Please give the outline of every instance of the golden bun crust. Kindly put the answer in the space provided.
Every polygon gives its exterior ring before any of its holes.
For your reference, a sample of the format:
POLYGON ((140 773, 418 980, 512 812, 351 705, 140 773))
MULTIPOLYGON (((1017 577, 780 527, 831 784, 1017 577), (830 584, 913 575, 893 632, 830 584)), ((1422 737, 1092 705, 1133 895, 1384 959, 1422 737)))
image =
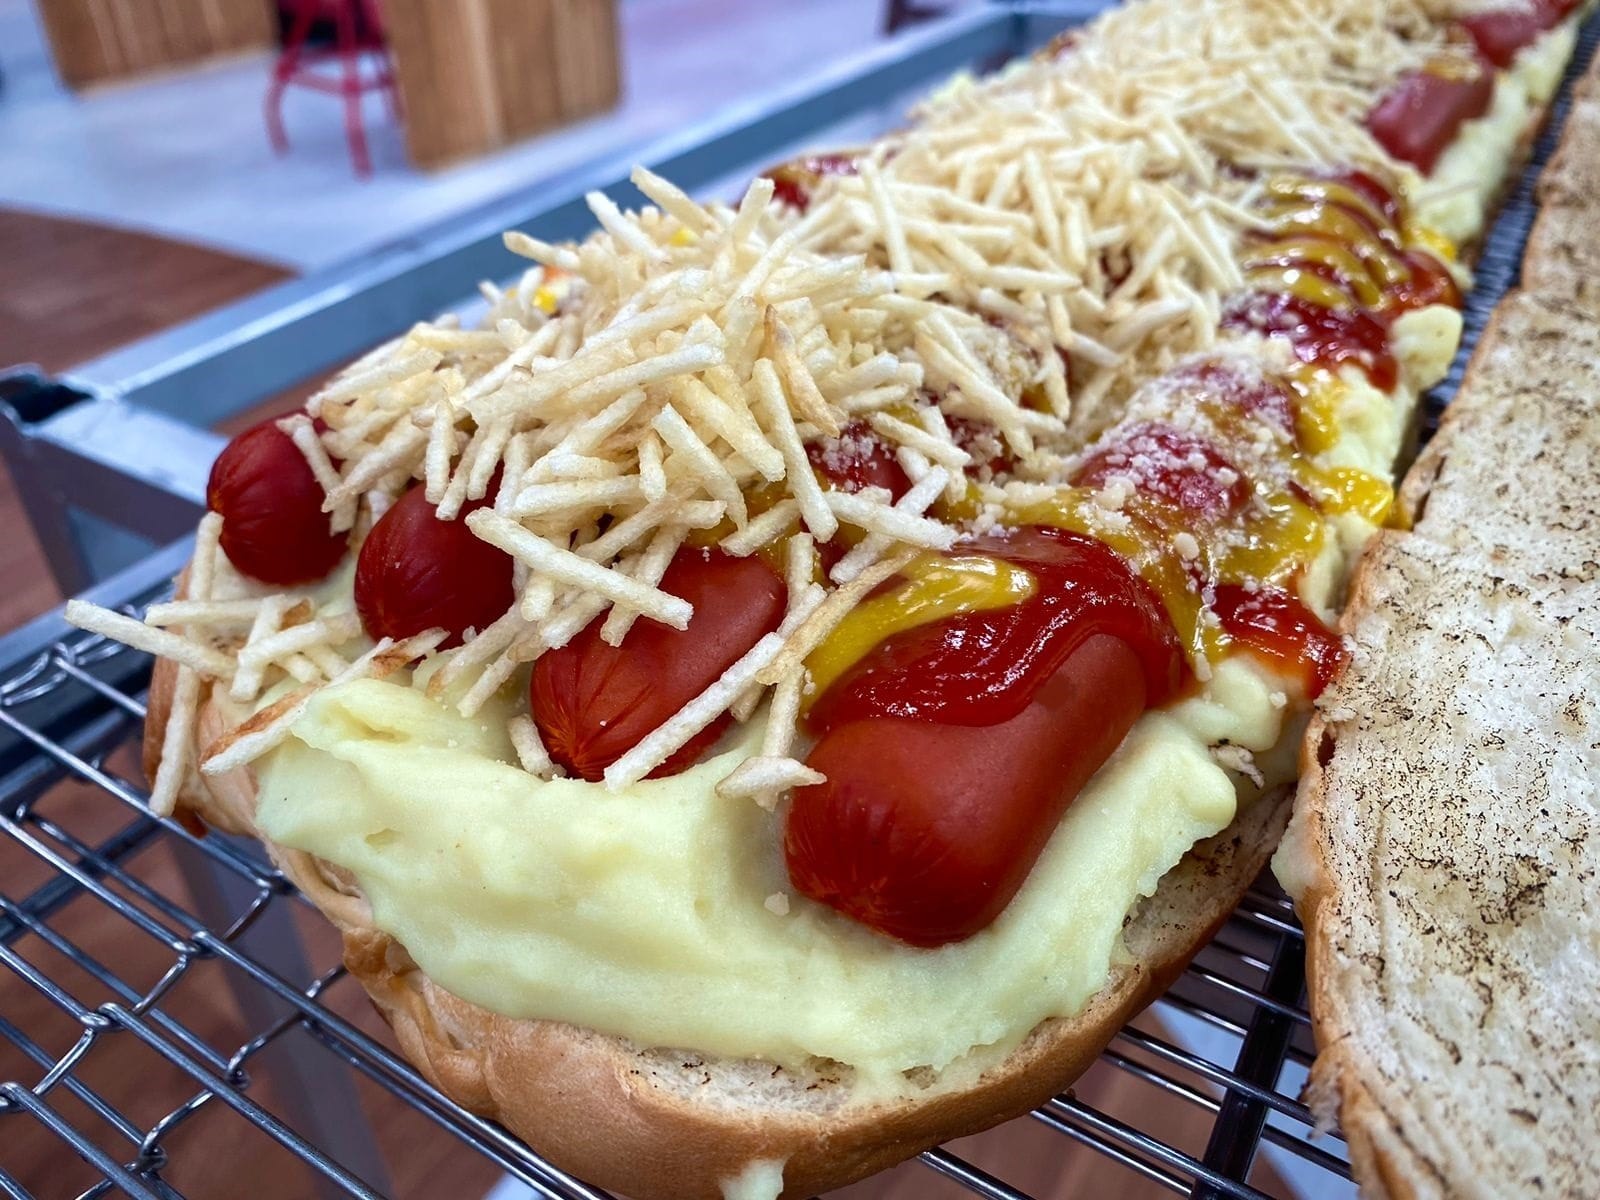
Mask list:
MULTIPOLYGON (((369 907, 349 873, 298 851, 263 842, 279 867, 342 930, 345 962, 392 1027, 406 1057, 447 1094, 473 1112, 496 1119, 566 1171, 642 1200, 717 1200, 723 1183, 761 1159, 783 1162, 784 1197, 805 1197, 848 1184, 954 1137, 985 1129, 1031 1110, 1080 1076, 1128 1019, 1165 991, 1228 915, 1269 858, 1287 819, 1288 795, 1275 793, 1249 806, 1226 831, 1193 849, 1131 917, 1124 933, 1130 958, 1077 1018, 1043 1021, 1016 1051, 972 1080, 931 1082, 913 1095, 869 1102, 853 1101, 841 1069, 792 1072, 761 1063, 724 1061, 680 1051, 641 1049, 626 1040, 564 1023, 504 1017, 462 1000, 432 982, 396 941, 373 925, 369 907)), ((218 829, 254 835, 255 780, 244 770, 211 779, 192 773, 179 804, 218 829)), ((176 667, 161 660, 152 681, 145 741, 145 769, 155 769, 172 700, 176 667)), ((222 731, 220 712, 206 695, 195 738, 201 748, 222 731)))
MULTIPOLYGON (((1322 783, 1335 750, 1338 725, 1314 711, 1301 746, 1300 778, 1292 825, 1273 862, 1275 873, 1292 897, 1307 940, 1306 968, 1308 992, 1320 1050, 1306 1092, 1313 1110, 1331 1123, 1336 1115, 1356 1179, 1362 1181, 1363 1194, 1378 1200, 1418 1200, 1416 1165, 1381 1098, 1369 1085, 1365 1064, 1340 1051, 1341 1041, 1330 1020, 1342 966, 1332 945, 1338 925, 1339 881, 1327 870, 1318 849, 1328 838, 1329 807, 1322 783)), ((1349 583, 1339 632, 1350 637, 1358 616, 1372 602, 1375 554, 1363 554, 1349 583)))
POLYGON ((1523 257, 1522 284, 1498 303, 1437 433, 1404 480, 1398 495, 1411 532, 1385 531, 1368 547, 1351 581, 1339 629, 1358 646, 1354 667, 1337 680, 1307 728, 1295 816, 1274 865, 1306 929, 1309 1004, 1319 1048, 1307 1097, 1323 1120, 1338 1119, 1362 1195, 1377 1200, 1439 1200, 1451 1196, 1596 1195, 1600 1169, 1592 1137, 1596 1072, 1595 924, 1578 852, 1567 807, 1576 797, 1583 822, 1594 825, 1587 780, 1561 776, 1563 756, 1594 738, 1546 703, 1593 673, 1594 465, 1600 434, 1594 403, 1600 336, 1596 331, 1594 156, 1600 141, 1600 59, 1581 84, 1557 154, 1540 180, 1541 211, 1523 257), (1548 852, 1554 865, 1520 905, 1495 900, 1519 867, 1548 852), (1501 614, 1492 646, 1479 626, 1487 613, 1501 614), (1498 1020, 1473 1001, 1489 995, 1498 1020))

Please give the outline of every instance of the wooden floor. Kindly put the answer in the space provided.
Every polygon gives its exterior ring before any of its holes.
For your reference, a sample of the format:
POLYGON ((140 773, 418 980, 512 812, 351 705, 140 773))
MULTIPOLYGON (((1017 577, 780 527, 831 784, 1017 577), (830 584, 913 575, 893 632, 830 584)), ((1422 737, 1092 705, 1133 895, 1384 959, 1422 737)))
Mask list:
MULTIPOLYGON (((0 365, 30 360, 53 372, 282 278, 275 268, 156 238, 28 214, 0 212, 0 256, 7 284, 0 293, 0 365)), ((190 1196, 284 1198, 311 1195, 312 1177, 279 1148, 215 1102, 172 1134, 170 1181, 190 1196)), ((1078 1148, 1036 1122, 1021 1120, 954 1146, 963 1156, 1043 1200, 1107 1196, 1139 1199, 1168 1195, 1107 1159, 1078 1148)), ((497 1171, 378 1088, 362 1083, 361 1104, 382 1145, 395 1193, 402 1197, 476 1197, 493 1185, 497 1171)), ((99 1037, 82 1064, 83 1076, 114 1105, 152 1122, 194 1092, 193 1085, 124 1032, 99 1037)), ((51 919, 53 928, 126 978, 152 983, 172 964, 171 953, 91 900, 78 900, 51 919)), ((55 1138, 22 1116, 0 1116, 0 1167, 40 1197, 74 1196, 98 1177, 55 1138)), ((0 540, 0 629, 8 629, 59 600, 7 480, 0 479, 0 521, 11 536, 0 540)), ((1210 1123, 1196 1109, 1173 1102, 1148 1103, 1154 1092, 1125 1074, 1102 1065, 1078 1083, 1078 1095, 1197 1153, 1210 1123)), ((213 963, 184 977, 165 1006, 204 1043, 232 1049, 252 1034, 213 963)), ((0 969, 0 1017, 37 1038, 53 1057, 70 1048, 80 1028, 13 971, 0 969)), ((51 793, 39 811, 82 838, 104 838, 130 816, 105 794, 70 784, 51 793)), ((837 1193, 852 1200, 951 1200, 971 1194, 914 1163, 837 1193)), ((33 936, 15 949, 91 1007, 113 997, 33 936)), ((0 841, 0 893, 19 897, 48 876, 48 869, 7 839, 0 841)), ((137 872, 153 889, 191 903, 172 848, 161 843, 138 856, 137 872)), ((378 1037, 388 1032, 350 984, 334 997, 340 1008, 378 1037)), ((297 919, 315 957, 328 966, 336 953, 330 929, 308 914, 297 919)), ((0 1079, 37 1080, 40 1070, 0 1037, 0 1079)), ((60 1103, 69 1120, 106 1131, 84 1107, 67 1097, 60 1103)), ((269 1069, 250 1092, 270 1108, 278 1103, 269 1069)), ((108 1134, 105 1143, 124 1159, 127 1146, 108 1134)))
POLYGON ((281 268, 158 237, 38 214, 0 210, 0 256, 6 284, 0 291, 0 365, 33 361, 53 373, 287 278, 281 268))
MULTIPOLYGON (((38 214, 0 209, 0 368, 29 363, 56 374, 119 346, 285 279, 281 268, 158 237, 38 214)), ((0 575, 8 584, 0 593, 0 630, 8 630, 62 600, 19 506, 9 474, 0 463, 0 546, 0 575)))

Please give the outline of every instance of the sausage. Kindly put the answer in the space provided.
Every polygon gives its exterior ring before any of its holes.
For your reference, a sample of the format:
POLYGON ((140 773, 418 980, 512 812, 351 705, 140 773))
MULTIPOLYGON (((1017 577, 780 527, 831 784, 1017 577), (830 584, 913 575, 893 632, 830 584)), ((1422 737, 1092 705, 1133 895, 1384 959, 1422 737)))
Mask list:
POLYGON ((1139 490, 1151 494, 1199 520, 1216 521, 1240 511, 1250 498, 1252 488, 1242 473, 1207 440, 1169 424, 1146 421, 1121 432, 1115 441, 1089 454, 1072 478, 1076 486, 1094 489, 1105 487, 1114 477, 1129 478, 1139 490))
POLYGON ((323 511, 324 492, 306 460, 289 435, 278 428, 276 416, 256 424, 233 438, 214 462, 206 488, 206 508, 223 516, 220 546, 232 565, 243 574, 264 583, 287 586, 313 582, 326 576, 343 557, 348 547, 348 534, 332 532, 330 516, 323 511))
MULTIPOLYGON (((601 778, 605 769, 708 686, 767 633, 777 628, 785 609, 786 587, 772 567, 759 554, 739 559, 719 550, 683 547, 663 575, 661 589, 690 601, 695 613, 681 632, 641 616, 620 646, 610 646, 600 637, 605 618, 597 618, 564 647, 548 651, 535 662, 530 685, 531 712, 553 761, 590 782, 601 778)), ((669 776, 688 767, 717 740, 727 723, 726 713, 651 773, 651 777, 669 776)))
POLYGON ((1519 52, 1562 21, 1578 6, 1577 0, 1531 0, 1526 6, 1487 11, 1467 16, 1461 22, 1484 57, 1495 66, 1503 69, 1511 66, 1519 52))
POLYGON ((1406 74, 1368 114, 1367 126, 1378 142, 1394 157, 1414 165, 1425 174, 1430 174, 1444 150, 1452 143, 1464 122, 1482 115, 1490 105, 1494 89, 1493 72, 1480 60, 1468 74, 1423 69, 1406 74))
MULTIPOLYGON (((463 520, 441 521, 421 486, 409 489, 372 528, 358 555, 353 597, 365 631, 375 640, 386 636, 399 640, 439 626, 449 631, 444 649, 461 643, 468 629, 481 631, 505 613, 514 600, 514 562, 505 552, 476 537, 463 520)), ((466 504, 462 516, 487 502, 466 504)))
POLYGON ((783 844, 790 878, 799 892, 875 929, 913 945, 929 948, 968 937, 992 923, 1020 888, 1069 804, 1120 743, 1146 706, 1145 673, 1137 654, 1120 638, 1098 633, 1077 648, 1016 716, 994 725, 958 726, 890 716, 867 717, 836 727, 824 736, 807 759, 828 781, 795 790, 783 844))
POLYGON ((865 421, 857 420, 845 426, 837 439, 806 444, 806 453, 813 467, 832 485, 849 492, 857 492, 869 487, 884 488, 896 500, 908 490, 912 484, 896 459, 892 450, 865 421))
POLYGON ((965 543, 962 550, 989 554, 1032 572, 1037 585, 1029 599, 1008 608, 963 614, 894 634, 832 682, 807 713, 807 728, 820 737, 806 760, 827 781, 796 790, 787 820, 784 854, 796 890, 874 928, 915 945, 932 946, 970 936, 994 919, 1020 887, 1069 803, 1120 742, 1145 708, 1176 696, 1186 679, 1183 654, 1165 610, 1148 586, 1108 548, 1092 538, 1049 528, 1025 527, 965 543))

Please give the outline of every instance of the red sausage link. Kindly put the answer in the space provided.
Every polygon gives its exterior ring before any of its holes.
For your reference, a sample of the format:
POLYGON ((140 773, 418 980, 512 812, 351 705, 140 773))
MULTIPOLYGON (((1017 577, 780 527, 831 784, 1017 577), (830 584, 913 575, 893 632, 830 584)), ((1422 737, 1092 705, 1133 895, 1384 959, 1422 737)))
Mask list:
POLYGON ((1503 69, 1511 66, 1519 52, 1562 21, 1578 6, 1578 0, 1533 0, 1528 5, 1484 12, 1464 18, 1461 22, 1473 39, 1482 55, 1497 67, 1503 69))
POLYGON ((1116 476, 1129 479, 1140 491, 1154 495, 1200 520, 1215 521, 1240 510, 1251 496, 1251 486, 1240 471, 1207 440, 1168 424, 1144 423, 1118 433, 1114 441, 1088 455, 1072 479, 1079 487, 1103 488, 1116 476))
MULTIPOLYGON (((641 616, 618 648, 601 640, 604 618, 597 618, 566 646, 546 653, 536 661, 530 687, 531 712, 552 758, 572 773, 590 781, 714 681, 765 634, 777 628, 785 607, 786 590, 782 580, 759 554, 737 559, 719 550, 687 547, 679 551, 660 583, 662 590, 690 601, 695 613, 682 632, 641 616)), ((727 717, 715 722, 651 773, 651 777, 669 776, 688 767, 721 736, 727 717)))
MULTIPOLYGON (((406 492, 375 525, 359 551, 353 596, 365 630, 375 640, 386 636, 399 640, 439 626, 450 632, 444 648, 460 644, 468 628, 481 631, 504 614, 514 600, 514 563, 503 551, 477 538, 462 520, 441 521, 419 485, 406 492)), ((462 516, 487 503, 465 505, 462 516)))
POLYGON ((1385 95, 1368 115, 1367 125, 1375 138, 1393 157, 1412 164, 1425 174, 1430 174, 1444 150, 1451 144, 1464 122, 1482 115, 1491 103, 1494 87, 1493 72, 1481 61, 1470 75, 1460 76, 1420 69, 1405 76, 1385 95))
POLYGON ((896 500, 908 490, 911 484, 889 445, 863 420, 845 425, 838 438, 807 444, 806 451, 811 465, 837 487, 849 492, 857 492, 869 487, 885 488, 896 500))
POLYGON ((247 576, 268 584, 294 585, 312 582, 325 577, 347 552, 348 534, 332 532, 330 515, 321 511, 325 493, 290 436, 276 426, 277 418, 269 418, 234 437, 214 462, 206 488, 207 508, 223 517, 220 546, 234 567, 247 576))
POLYGON ((897 717, 870 717, 835 728, 813 749, 807 763, 827 776, 827 783, 796 789, 787 822, 785 852, 790 878, 799 892, 883 933, 926 948, 964 939, 991 924, 1019 890, 1069 804, 1122 740, 1146 706, 1144 671, 1138 656, 1119 638, 1096 634, 1077 648, 1019 714, 994 726, 955 726, 897 717))

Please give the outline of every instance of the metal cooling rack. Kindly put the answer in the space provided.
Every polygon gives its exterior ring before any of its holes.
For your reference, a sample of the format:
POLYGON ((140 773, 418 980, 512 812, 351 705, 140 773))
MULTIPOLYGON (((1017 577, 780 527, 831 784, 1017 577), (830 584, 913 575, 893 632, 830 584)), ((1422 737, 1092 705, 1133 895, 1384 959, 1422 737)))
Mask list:
MULTIPOLYGON (((252 1194, 260 1189, 229 1174, 217 1155, 254 1140, 300 1195, 369 1197, 390 1194, 383 1145, 360 1115, 363 1101, 380 1092, 399 1100, 408 1139, 427 1127, 454 1143, 452 1163, 481 1160, 487 1180, 502 1171, 545 1198, 606 1200, 605 1193, 568 1176, 500 1128, 454 1105, 400 1058, 339 963, 336 939, 254 845, 150 817, 135 752, 150 664, 143 655, 67 629, 56 612, 0 639, 0 1192, 11 1197, 124 1195, 141 1199, 252 1194)), ((1142 1021, 1120 1032, 1096 1069, 1132 1078, 1131 1096, 1105 1112, 1068 1091, 1031 1114, 1044 1127, 1128 1168, 1127 1184, 1196 1197, 1261 1200, 1274 1179, 1287 1179, 1302 1197, 1354 1196, 1346 1153, 1337 1135, 1313 1137, 1310 1113, 1297 1097, 1314 1054, 1304 1002, 1303 937, 1287 899, 1265 878, 1153 1011, 1162 1032, 1142 1021), (1146 1130, 1156 1100, 1197 1117, 1198 1136, 1168 1143, 1146 1130)), ((1533 177, 1552 152, 1574 78, 1600 41, 1600 23, 1590 20, 1546 131, 1485 244, 1466 314, 1466 343, 1449 378, 1429 399, 1427 433, 1455 387, 1492 307, 1517 279, 1522 248, 1534 217, 1533 177)), ((999 1200, 1029 1200, 984 1153, 984 1137, 923 1154, 922 1164, 974 1194, 999 1200)), ((267 326, 261 349, 233 339, 150 375, 142 386, 156 390, 261 353, 279 356, 309 325, 267 326)), ((92 599, 134 611, 161 593, 189 550, 179 542, 89 591, 92 599)), ((971 21, 964 44, 992 51, 993 30, 971 21)), ((905 62, 873 68, 903 84, 905 62)), ((780 131, 765 117, 739 135, 780 131)), ((122 483, 103 476, 108 503, 122 483)))
MULTIPOLYGON (((282 1043, 295 1043, 289 1067, 297 1084, 352 1070, 422 1114, 470 1153, 483 1155, 545 1197, 598 1200, 606 1194, 572 1179, 500 1129, 449 1102, 378 1038, 341 1015, 334 1000, 359 996, 330 946, 288 974, 252 949, 252 937, 305 902, 248 844, 151 818, 137 770, 123 750, 142 725, 148 658, 95 636, 71 633, 0 669, 0 865, 0 996, 27 991, 44 1001, 33 1030, 0 1013, 0 1049, 13 1048, 0 1088, 0 1191, 19 1198, 34 1195, 7 1171, 7 1152, 26 1123, 97 1176, 77 1194, 165 1198, 188 1194, 177 1177, 186 1125, 205 1123, 206 1140, 184 1139, 189 1154, 253 1129, 313 1172, 327 1195, 383 1195, 369 1146, 329 1147, 316 1134, 331 1132, 323 1116, 262 1095, 276 1065, 265 1060, 282 1043), (116 1042, 120 1065, 178 1085, 134 1111, 108 1096, 88 1068, 116 1042), (196 1033, 184 984, 201 975, 235 993, 240 1015, 221 1037, 196 1033), (187 880, 188 889, 158 885, 158 877, 187 880)), ((1263 883, 1156 1009, 1180 1027, 1200 1026, 1231 1053, 1202 1056, 1167 1035, 1129 1027, 1105 1054, 1105 1061, 1145 1085, 1131 1112, 1104 1112, 1066 1092, 1033 1113, 1034 1119, 1178 1194, 1257 1200, 1267 1195, 1248 1183, 1258 1141, 1282 1148, 1337 1181, 1349 1174, 1337 1139, 1310 1140, 1310 1113, 1292 1094, 1313 1053, 1303 1006, 1302 936, 1282 893, 1263 883), (1207 1116, 1205 1144, 1178 1148, 1139 1130, 1139 1113, 1159 1092, 1207 1116)), ((946 1149, 935 1149, 922 1162, 983 1197, 1023 1200, 1025 1193, 946 1149)), ((129 611, 161 594, 160 588, 127 595, 129 611)), ((182 556, 180 546, 166 556, 163 574, 182 556)))

